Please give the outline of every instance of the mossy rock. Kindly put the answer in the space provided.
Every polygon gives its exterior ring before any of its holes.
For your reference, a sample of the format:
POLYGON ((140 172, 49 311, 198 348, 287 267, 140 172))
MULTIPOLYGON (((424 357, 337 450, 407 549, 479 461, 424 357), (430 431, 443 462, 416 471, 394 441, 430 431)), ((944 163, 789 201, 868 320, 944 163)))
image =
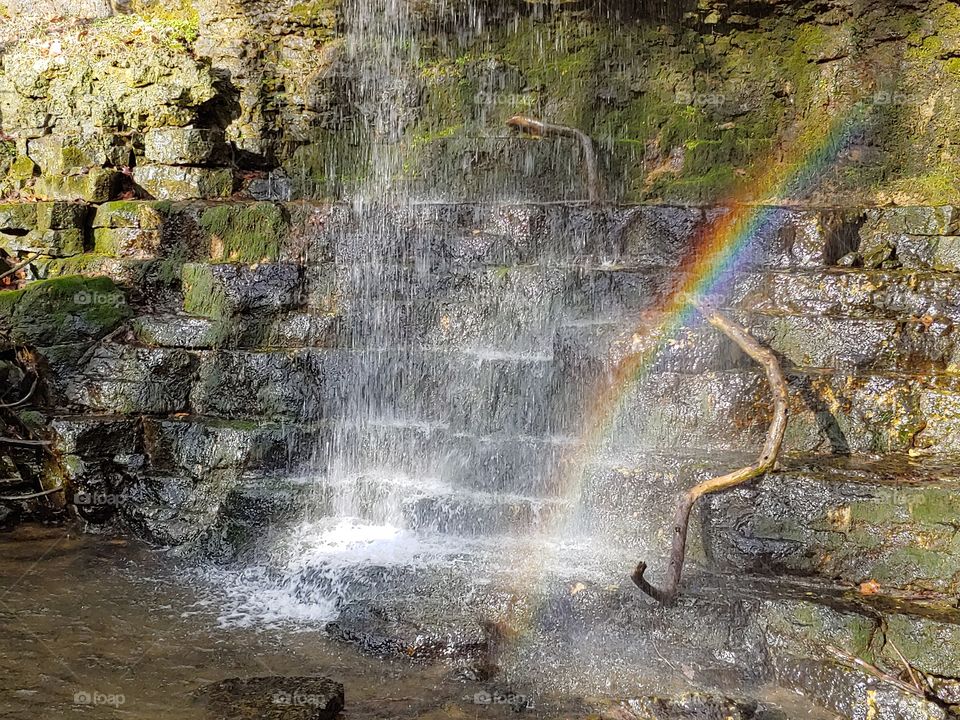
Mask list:
POLYGON ((6 346, 24 345, 39 346, 50 346, 94 340, 104 336, 130 316, 131 312, 124 295, 110 279, 70 276, 36 282, 21 290, 0 291, 0 333, 6 346))
POLYGON ((283 241, 289 229, 289 220, 282 206, 267 202, 259 202, 251 204, 221 204, 208 209, 200 216, 199 225, 210 235, 210 257, 218 261, 241 262, 273 262, 280 258, 283 241))

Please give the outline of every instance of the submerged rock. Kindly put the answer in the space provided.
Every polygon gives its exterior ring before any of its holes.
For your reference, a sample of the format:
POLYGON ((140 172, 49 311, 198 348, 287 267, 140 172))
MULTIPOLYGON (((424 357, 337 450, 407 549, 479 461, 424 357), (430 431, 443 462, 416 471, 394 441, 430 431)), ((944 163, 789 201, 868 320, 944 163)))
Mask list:
POLYGON ((623 703, 624 714, 632 720, 749 720, 754 717, 756 710, 756 702, 739 701, 726 697, 697 693, 689 693, 674 697, 648 697, 628 700, 623 703))
POLYGON ((316 676, 265 676, 250 678, 230 678, 207 686, 200 690, 197 699, 206 709, 208 718, 219 720, 328 720, 337 716, 344 706, 344 686, 327 678, 316 676))

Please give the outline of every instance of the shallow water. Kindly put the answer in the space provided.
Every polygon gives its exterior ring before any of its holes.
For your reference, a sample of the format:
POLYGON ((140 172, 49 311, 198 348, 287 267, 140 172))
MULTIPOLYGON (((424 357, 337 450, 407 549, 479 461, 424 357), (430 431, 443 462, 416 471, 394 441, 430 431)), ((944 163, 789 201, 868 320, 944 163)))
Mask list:
MULTIPOLYGON (((320 620, 271 627, 263 622, 251 627, 222 621, 231 601, 168 555, 119 538, 81 534, 70 528, 23 527, 0 537, 0 718, 136 718, 192 720, 210 717, 195 694, 204 685, 230 677, 320 674, 345 684, 346 708, 342 717, 349 718, 517 718, 508 704, 478 704, 488 692, 513 692, 529 698, 533 705, 523 716, 541 718, 623 718, 616 698, 567 696, 538 690, 535 685, 512 687, 466 680, 450 663, 425 663, 365 655, 323 634, 320 620)), ((783 691, 765 690, 761 693, 770 706, 770 718, 826 717, 783 691)))
MULTIPOLYGON (((207 587, 184 584, 179 567, 167 556, 121 539, 79 534, 62 528, 23 527, 0 537, 0 717, 5 719, 33 718, 118 717, 185 720, 206 717, 204 708, 192 696, 202 685, 235 676, 323 674, 345 684, 348 718, 516 717, 508 706, 477 706, 472 699, 488 686, 456 679, 450 667, 368 657, 303 625, 295 630, 220 626, 221 602, 207 587)), ((556 699, 538 698, 536 717, 586 716, 570 704, 564 710, 556 699)))

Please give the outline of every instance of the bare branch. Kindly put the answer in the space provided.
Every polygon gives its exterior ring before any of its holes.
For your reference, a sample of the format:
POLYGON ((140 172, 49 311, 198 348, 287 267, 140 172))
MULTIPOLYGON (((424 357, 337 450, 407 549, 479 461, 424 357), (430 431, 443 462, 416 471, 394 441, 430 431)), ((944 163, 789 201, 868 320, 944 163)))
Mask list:
POLYGON ((41 440, 32 440, 0 436, 0 444, 4 444, 28 446, 47 446, 52 445, 51 441, 41 440))
POLYGON ((578 129, 566 126, 552 124, 522 115, 516 115, 507 120, 507 125, 523 130, 533 135, 540 136, 555 135, 575 138, 579 141, 584 152, 588 181, 588 196, 590 204, 600 204, 600 184, 597 159, 593 142, 589 135, 578 129))
POLYGON ((905 682, 883 671, 874 665, 860 658, 854 656, 833 646, 827 645, 826 649, 835 656, 840 661, 846 665, 860 669, 879 680, 896 687, 908 693, 921 698, 926 698, 926 694, 920 688, 905 682))
POLYGON ((6 409, 18 407, 28 401, 35 391, 38 385, 39 378, 35 377, 31 386, 27 393, 23 397, 16 401, 11 403, 0 403, 0 409, 6 409))
POLYGON ((32 493, 14 496, 0 496, 0 501, 21 501, 39 498, 59 492, 64 490, 64 485, 57 486, 59 487, 32 493))
POLYGON ((767 432, 766 441, 760 455, 755 463, 721 476, 700 483, 686 492, 681 499, 675 515, 671 550, 666 585, 663 589, 651 585, 643 576, 648 566, 641 560, 632 575, 633 581, 641 590, 661 603, 669 605, 675 600, 682 575, 690 515, 693 506, 703 495, 731 488, 764 474, 774 466, 781 447, 786 427, 788 398, 787 383, 777 359, 772 351, 758 343, 750 334, 748 330, 715 309, 696 305, 701 314, 714 326, 730 338, 747 354, 764 367, 768 383, 774 397, 774 415, 767 432))
POLYGON ((39 258, 43 254, 38 252, 19 263, 8 270, 0 274, 0 281, 14 274, 28 265, 32 262, 39 258))

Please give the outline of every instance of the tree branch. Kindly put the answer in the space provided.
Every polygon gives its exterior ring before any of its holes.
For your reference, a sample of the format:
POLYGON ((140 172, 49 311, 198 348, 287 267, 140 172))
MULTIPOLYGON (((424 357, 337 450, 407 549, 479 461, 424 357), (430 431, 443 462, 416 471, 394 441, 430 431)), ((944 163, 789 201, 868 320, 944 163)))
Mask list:
POLYGON ((8 409, 17 407, 27 402, 33 394, 37 388, 39 377, 35 376, 30 388, 24 396, 18 400, 11 403, 0 403, 0 409, 8 409))
POLYGON ((705 495, 734 487, 764 474, 774 466, 782 444, 787 422, 787 406, 788 400, 787 383, 777 359, 772 351, 758 343, 750 334, 748 330, 713 308, 696 305, 701 314, 715 327, 736 343, 744 352, 764 367, 768 383, 774 398, 774 415, 767 432, 766 441, 760 455, 755 463, 721 476, 700 483, 686 492, 679 503, 673 525, 673 536, 666 585, 663 589, 654 586, 645 579, 646 563, 641 561, 632 575, 632 580, 644 592, 661 603, 669 605, 675 600, 682 574, 691 509, 699 498, 705 495))
POLYGON ((43 254, 38 252, 0 274, 0 281, 14 274, 39 258, 43 254))
POLYGON ((600 204, 600 185, 597 158, 592 139, 584 132, 575 128, 547 123, 527 116, 515 115, 508 120, 506 124, 525 131, 536 136, 556 135, 574 138, 579 141, 584 153, 588 179, 588 196, 590 204, 600 204))

